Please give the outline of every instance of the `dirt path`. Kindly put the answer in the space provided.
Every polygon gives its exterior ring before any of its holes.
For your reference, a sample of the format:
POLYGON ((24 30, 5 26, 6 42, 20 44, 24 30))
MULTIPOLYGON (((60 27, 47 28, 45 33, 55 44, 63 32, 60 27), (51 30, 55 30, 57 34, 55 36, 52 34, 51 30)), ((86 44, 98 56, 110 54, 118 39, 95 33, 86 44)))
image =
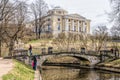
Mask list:
POLYGON ((5 74, 6 74, 13 68, 13 64, 12 59, 4 59, 0 58, 0 80, 2 80, 2 76, 5 74))
POLYGON ((35 71, 35 75, 34 78, 35 76, 34 80, 42 80, 42 78, 38 69, 35 71))

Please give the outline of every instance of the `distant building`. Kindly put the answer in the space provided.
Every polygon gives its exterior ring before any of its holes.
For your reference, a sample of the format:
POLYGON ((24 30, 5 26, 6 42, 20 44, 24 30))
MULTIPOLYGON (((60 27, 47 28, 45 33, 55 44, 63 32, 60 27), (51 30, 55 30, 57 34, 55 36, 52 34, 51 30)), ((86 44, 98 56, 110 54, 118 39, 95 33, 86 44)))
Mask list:
MULTIPOLYGON (((90 20, 85 18, 85 17, 82 16, 78 14, 67 14, 69 13, 65 10, 59 7, 55 7, 54 9, 48 11, 48 15, 42 20, 45 20, 44 26, 42 28, 42 33, 46 33, 48 32, 52 33, 54 37, 55 37, 59 36, 57 35, 63 32, 67 34, 67 33, 71 32, 69 33, 77 34, 75 33, 79 34, 83 33, 88 34, 90 33, 90 20)), ((29 24, 28 23, 27 27, 31 27, 31 28, 33 27, 34 29, 34 26, 29 24)), ((33 22, 32 24, 34 24, 33 22)), ((35 29, 34 30, 35 32, 35 29)))

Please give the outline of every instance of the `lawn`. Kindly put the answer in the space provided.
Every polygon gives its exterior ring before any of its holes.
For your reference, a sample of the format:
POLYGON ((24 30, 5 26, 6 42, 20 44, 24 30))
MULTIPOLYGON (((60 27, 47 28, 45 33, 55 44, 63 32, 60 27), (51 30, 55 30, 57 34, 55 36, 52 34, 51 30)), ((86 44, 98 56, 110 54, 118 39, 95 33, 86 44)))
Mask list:
POLYGON ((117 60, 109 61, 111 60, 98 64, 98 66, 102 66, 111 67, 120 68, 120 59, 115 59, 117 60))
POLYGON ((105 66, 108 66, 120 68, 120 59, 116 59, 118 60, 115 60, 105 64, 105 66))
POLYGON ((14 60, 14 63, 15 65, 12 71, 11 71, 7 74, 2 77, 3 79, 4 80, 34 80, 34 70, 32 70, 32 68, 30 66, 26 65, 23 63, 16 60, 14 60))

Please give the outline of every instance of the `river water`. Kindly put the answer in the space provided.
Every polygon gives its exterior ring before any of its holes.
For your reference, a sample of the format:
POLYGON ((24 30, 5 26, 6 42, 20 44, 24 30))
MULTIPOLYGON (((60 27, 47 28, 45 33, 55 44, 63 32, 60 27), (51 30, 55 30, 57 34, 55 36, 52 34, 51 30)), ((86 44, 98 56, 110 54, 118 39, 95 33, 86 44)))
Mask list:
POLYGON ((120 74, 116 73, 114 73, 103 71, 97 70, 83 69, 78 69, 67 68, 63 69, 54 69, 42 70, 42 80, 120 80, 120 74))

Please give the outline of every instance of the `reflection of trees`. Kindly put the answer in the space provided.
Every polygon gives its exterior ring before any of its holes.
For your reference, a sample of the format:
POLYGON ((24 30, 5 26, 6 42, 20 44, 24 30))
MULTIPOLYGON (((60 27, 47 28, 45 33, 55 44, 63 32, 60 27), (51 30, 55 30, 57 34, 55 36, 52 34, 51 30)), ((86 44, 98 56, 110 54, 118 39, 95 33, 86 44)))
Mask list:
POLYGON ((78 80, 80 79, 76 77, 79 73, 79 69, 53 69, 49 70, 45 70, 42 72, 42 76, 43 80, 78 80))
POLYGON ((90 70, 86 69, 81 69, 79 72, 78 77, 81 79, 89 78, 88 77, 90 73, 90 70))
POLYGON ((115 74, 114 76, 114 80, 119 80, 120 79, 120 75, 119 74, 115 74))
POLYGON ((88 70, 90 69, 49 69, 51 70, 46 70, 42 71, 42 76, 43 80, 119 80, 120 79, 120 75, 118 74, 111 73, 100 71, 99 72, 88 70))
POLYGON ((99 76, 100 80, 111 79, 113 77, 112 74, 108 73, 100 73, 99 76))
POLYGON ((106 80, 110 79, 119 80, 120 79, 120 75, 118 74, 112 73, 100 72, 99 73, 99 79, 102 80, 106 80))

